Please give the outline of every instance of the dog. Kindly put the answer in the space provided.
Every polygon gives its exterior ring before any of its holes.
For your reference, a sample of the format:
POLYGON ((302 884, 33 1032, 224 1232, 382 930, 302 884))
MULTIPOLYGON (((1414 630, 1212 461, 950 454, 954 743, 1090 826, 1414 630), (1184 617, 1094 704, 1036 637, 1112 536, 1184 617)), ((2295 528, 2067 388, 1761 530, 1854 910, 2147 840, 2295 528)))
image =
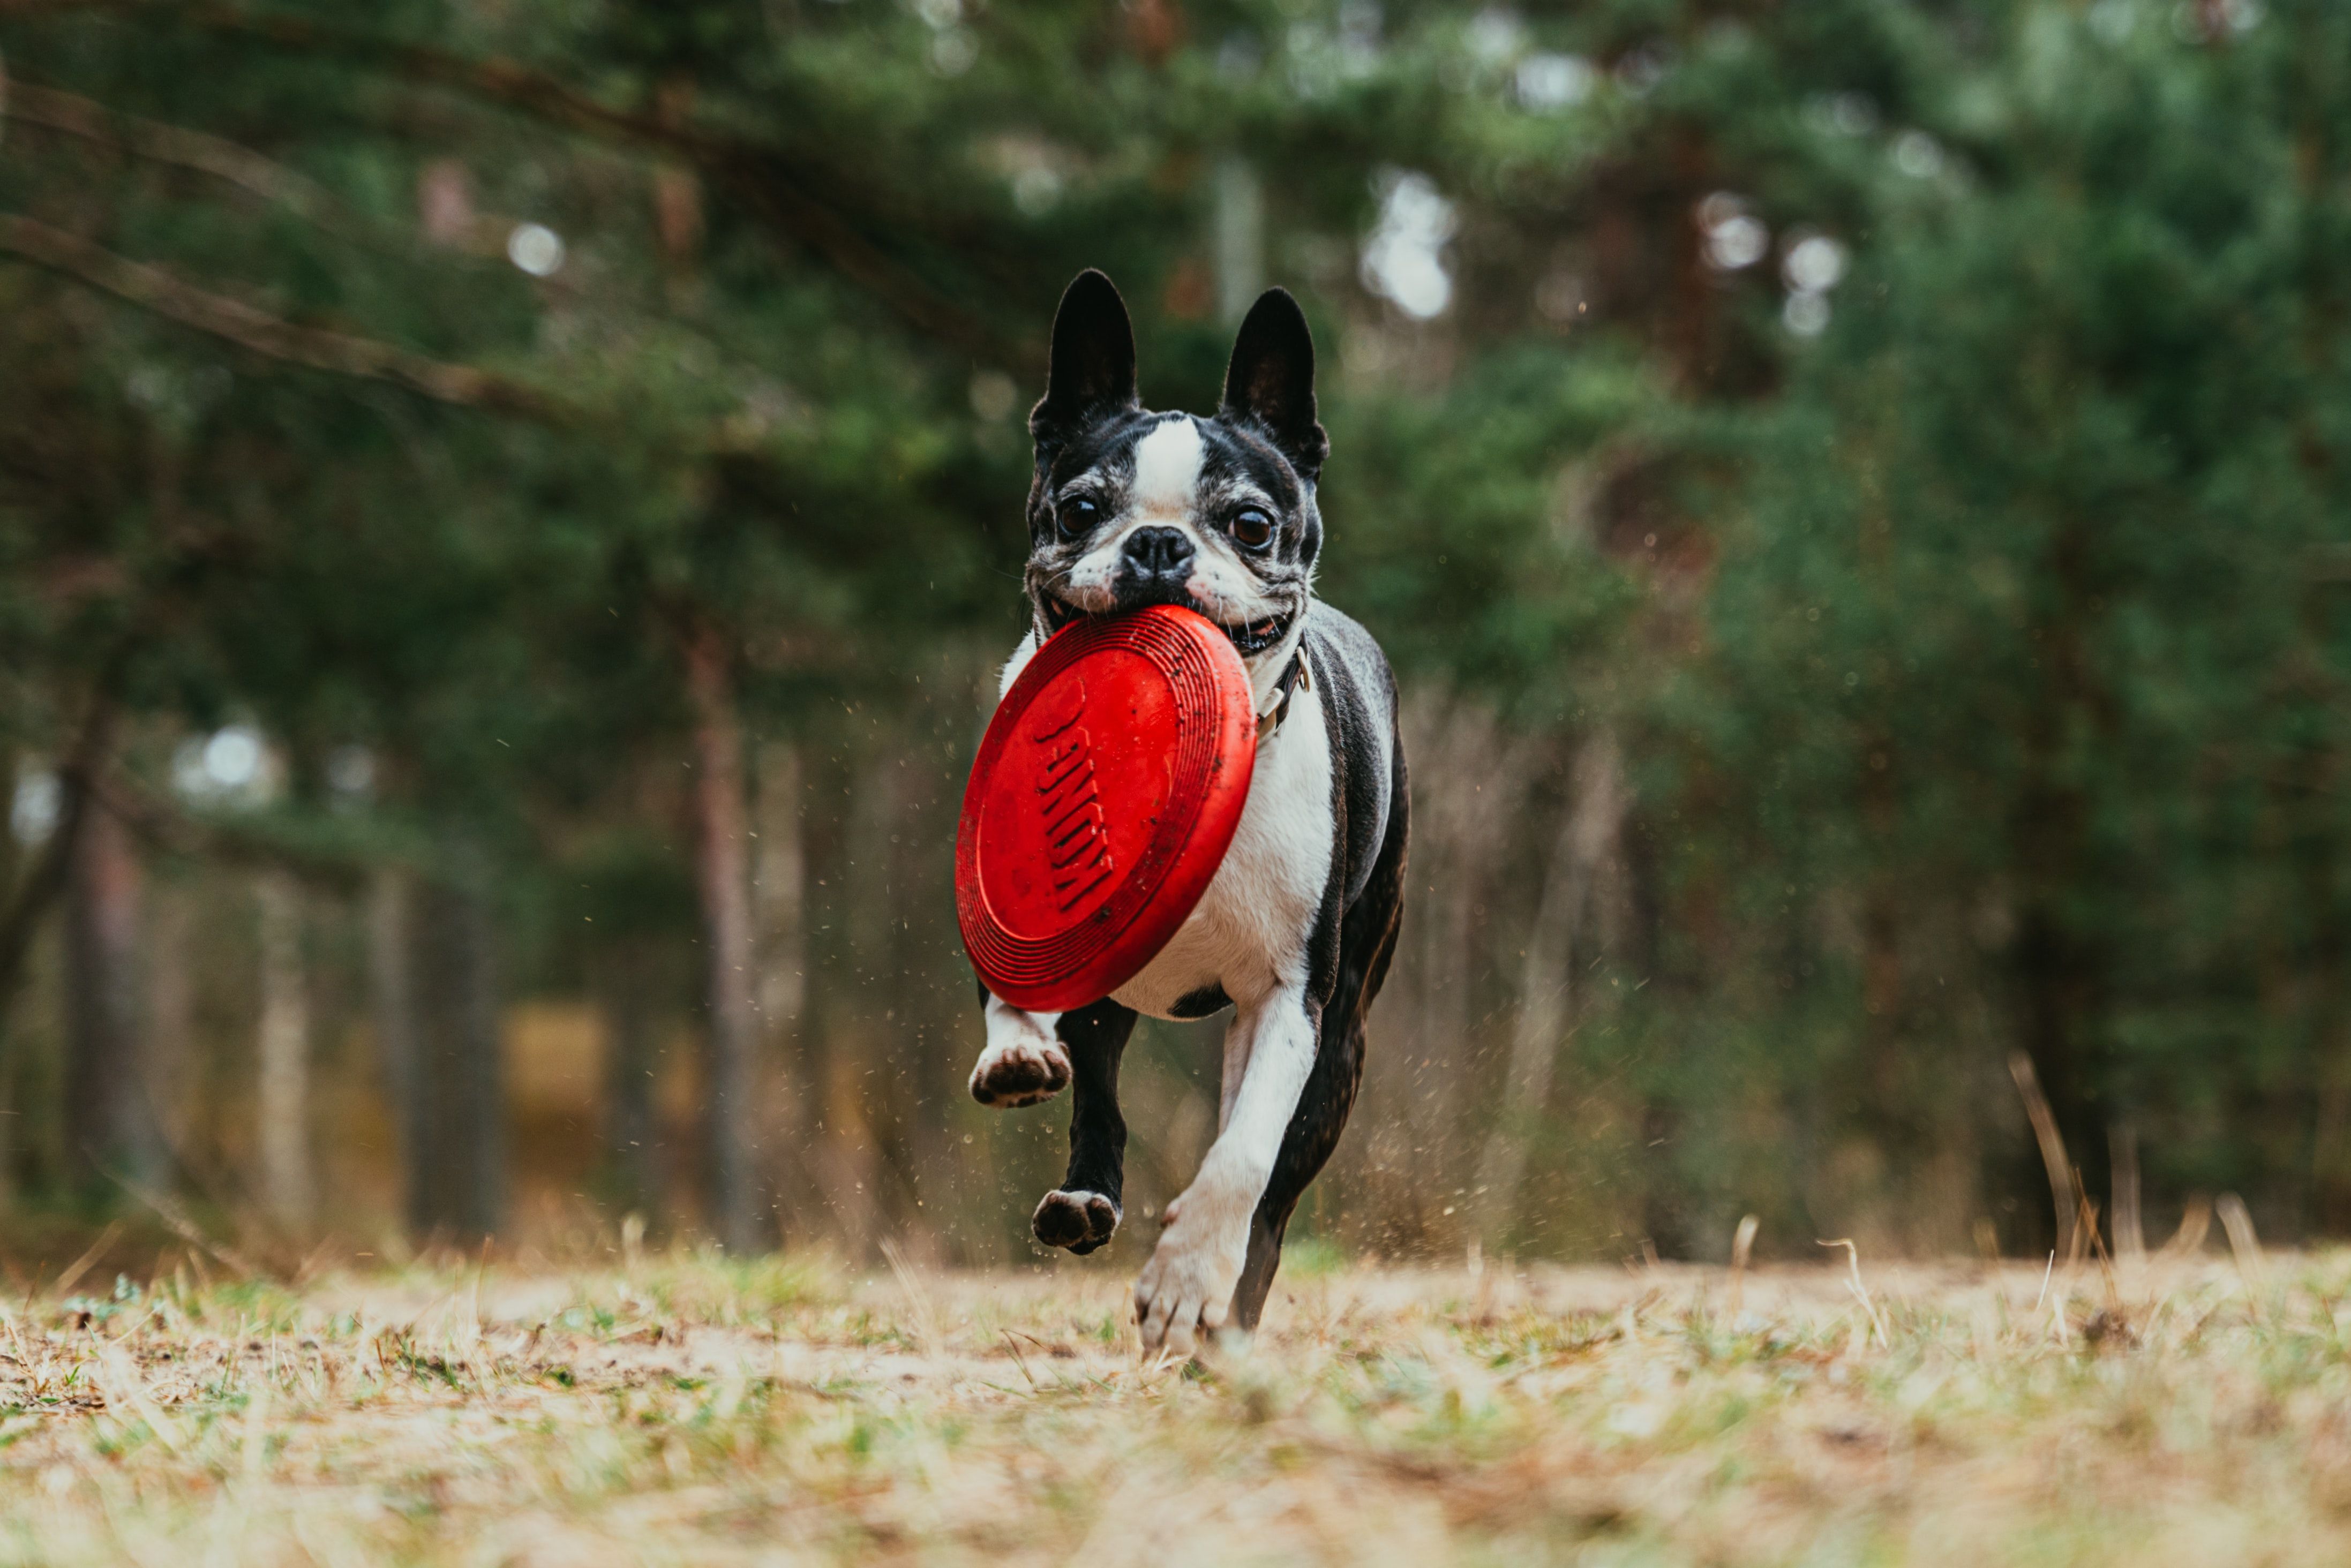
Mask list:
POLYGON ((1277 287, 1259 297, 1238 330, 1216 415, 1147 411, 1139 401, 1132 320, 1109 277, 1089 269, 1069 285, 1052 323, 1047 389, 1029 417, 1036 464, 1027 510, 1031 548, 1024 577, 1032 625, 1003 671, 999 700, 1047 638, 1075 620, 1161 604, 1186 605, 1222 627, 1244 659, 1258 711, 1259 740, 1249 794, 1233 843, 1194 913, 1143 971, 1111 995, 1061 1014, 1024 1012, 981 991, 987 1041, 968 1081, 975 1099, 997 1108, 1033 1105, 1071 1087, 1071 1155, 1064 1181, 1038 1205, 1031 1226, 1040 1241, 1085 1254, 1108 1242, 1121 1220, 1125 1127, 1116 1098, 1120 1060, 1138 1015, 1197 1020, 1228 1008, 1217 1135, 1189 1187, 1163 1210, 1163 1230, 1134 1295, 1144 1351, 1195 1355, 1207 1332, 1257 1325, 1295 1204, 1334 1149, 1361 1084, 1366 1012, 1385 978, 1400 920, 1408 828, 1407 778, 1391 670, 1369 632, 1312 595, 1323 530, 1316 492, 1329 441, 1317 416, 1311 332, 1295 299, 1277 287))

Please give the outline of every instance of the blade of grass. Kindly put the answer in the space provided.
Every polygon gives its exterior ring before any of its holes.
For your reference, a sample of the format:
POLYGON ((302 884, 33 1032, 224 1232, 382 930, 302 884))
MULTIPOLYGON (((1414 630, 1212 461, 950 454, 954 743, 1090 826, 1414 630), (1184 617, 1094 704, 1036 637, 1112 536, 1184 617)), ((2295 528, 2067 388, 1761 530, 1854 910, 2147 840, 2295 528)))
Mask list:
POLYGON ((2024 1103, 2052 1190, 2059 1251, 2066 1252, 2070 1260, 2074 1243, 2074 1228, 2077 1206, 2075 1199, 2077 1189, 2063 1139, 2029 1056, 2019 1051, 2010 1057, 2010 1070, 2024 1103))

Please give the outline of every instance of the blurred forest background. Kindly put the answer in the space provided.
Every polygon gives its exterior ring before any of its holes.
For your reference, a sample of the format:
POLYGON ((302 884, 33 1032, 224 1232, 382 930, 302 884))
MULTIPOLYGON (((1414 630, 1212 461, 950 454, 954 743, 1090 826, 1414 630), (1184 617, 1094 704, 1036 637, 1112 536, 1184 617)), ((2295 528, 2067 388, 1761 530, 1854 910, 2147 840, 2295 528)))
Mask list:
MULTIPOLYGON (((981 1036, 949 889, 954 815, 999 664, 1020 632, 1026 432, 1053 301, 1081 265, 1109 269, 1137 312, 1147 401, 1207 410, 1241 306, 1269 282, 1296 290, 1317 327, 1332 439, 1323 593, 1380 634, 1402 672, 1416 797, 1411 901, 1355 1123, 1301 1228, 1385 1255, 1719 1256, 1742 1212, 1787 1256, 1828 1235, 1915 1251, 2049 1246, 2053 1214, 2011 1063, 2030 1062, 2087 1192, 2130 1233, 2235 1189, 2273 1241, 2351 1230, 2351 11, 2331 0, 1604 0, 1505 8, 1392 0, 0 0, 0 1251, 109 1211, 171 1213, 364 1246, 662 1235, 986 1264, 1029 1258, 1029 1210, 1058 1173, 1066 1110, 984 1113, 963 1088, 981 1036)), ((1214 1128, 1214 1025, 1147 1028, 1125 1075, 1138 1213, 1179 1190, 1214 1128)))

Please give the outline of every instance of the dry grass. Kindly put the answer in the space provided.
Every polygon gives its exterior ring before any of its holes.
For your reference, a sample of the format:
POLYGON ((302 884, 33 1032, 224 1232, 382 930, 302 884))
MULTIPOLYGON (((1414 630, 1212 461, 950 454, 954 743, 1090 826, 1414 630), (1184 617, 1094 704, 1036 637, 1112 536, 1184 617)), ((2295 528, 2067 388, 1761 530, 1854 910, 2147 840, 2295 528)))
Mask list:
POLYGON ((0 1561, 33 1563, 2278 1563, 2351 1561, 2351 1366, 2342 1330, 2351 1254, 2271 1258, 2253 1282, 2216 1259, 2043 1285, 2040 1269, 1861 1269, 1865 1301, 1846 1266, 1749 1273, 1738 1292, 1720 1270, 1487 1272, 1481 1276, 1341 1270, 1288 1274, 1257 1345, 1212 1372, 1137 1366, 1124 1323, 1125 1275, 1085 1265, 996 1278, 676 1257, 611 1271, 423 1270, 324 1278, 298 1290, 172 1277, 11 1305, 0 1334, 0 1561))

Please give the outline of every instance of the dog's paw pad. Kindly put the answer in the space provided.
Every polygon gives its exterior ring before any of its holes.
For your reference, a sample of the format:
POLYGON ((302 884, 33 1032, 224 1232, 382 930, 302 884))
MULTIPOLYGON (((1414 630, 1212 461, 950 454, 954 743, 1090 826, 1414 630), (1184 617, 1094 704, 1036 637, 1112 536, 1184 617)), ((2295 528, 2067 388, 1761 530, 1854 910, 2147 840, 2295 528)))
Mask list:
POLYGON ((978 1103, 997 1108, 1010 1108, 1040 1103, 1061 1092, 1071 1082, 1071 1066, 1067 1054, 1057 1043, 1024 1042, 987 1051, 976 1067, 970 1081, 971 1095, 978 1103))
POLYGON ((1086 1191, 1055 1190, 1048 1193, 1040 1202, 1032 1220, 1032 1230, 1038 1240, 1050 1246, 1064 1248, 1080 1256, 1096 1250, 1113 1238, 1121 1216, 1120 1208, 1105 1195, 1086 1191))

